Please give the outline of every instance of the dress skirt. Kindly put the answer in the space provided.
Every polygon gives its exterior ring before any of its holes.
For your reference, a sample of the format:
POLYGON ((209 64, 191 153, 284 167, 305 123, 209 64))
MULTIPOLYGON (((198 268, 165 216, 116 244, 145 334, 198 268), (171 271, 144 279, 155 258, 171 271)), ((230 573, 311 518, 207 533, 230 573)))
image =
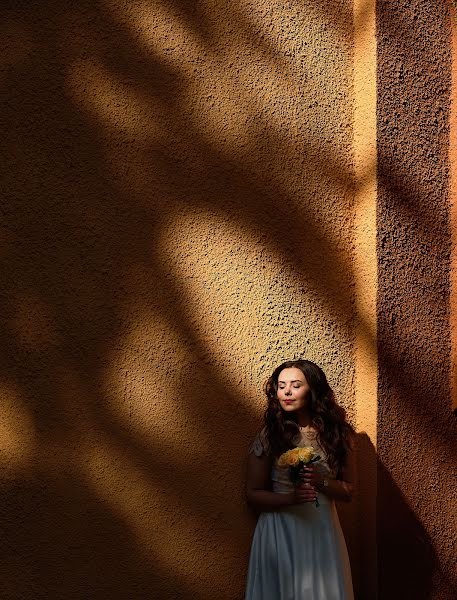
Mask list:
POLYGON ((353 595, 350 566, 345 542, 334 503, 335 502, 320 494, 318 507, 313 503, 300 504, 261 514, 258 520, 252 543, 248 573, 246 593, 246 600, 353 600, 353 595))

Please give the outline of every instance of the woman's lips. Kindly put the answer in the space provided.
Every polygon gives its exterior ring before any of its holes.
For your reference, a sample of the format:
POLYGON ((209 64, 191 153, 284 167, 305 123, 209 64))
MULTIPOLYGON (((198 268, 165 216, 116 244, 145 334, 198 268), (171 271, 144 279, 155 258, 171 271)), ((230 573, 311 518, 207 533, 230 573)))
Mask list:
POLYGON ((291 404, 296 401, 293 399, 288 399, 283 401, 285 402, 283 403, 287 404, 291 404))

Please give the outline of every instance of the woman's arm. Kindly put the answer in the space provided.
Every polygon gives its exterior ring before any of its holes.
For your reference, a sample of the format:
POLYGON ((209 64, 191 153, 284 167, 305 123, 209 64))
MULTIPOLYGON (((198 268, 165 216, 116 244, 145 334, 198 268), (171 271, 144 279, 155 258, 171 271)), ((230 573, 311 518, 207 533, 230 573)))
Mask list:
POLYGON ((304 485, 295 488, 294 492, 284 494, 271 491, 271 474, 272 458, 264 453, 260 456, 250 453, 248 459, 248 463, 246 489, 246 494, 249 505, 258 510, 263 511, 274 510, 283 506, 288 506, 295 504, 315 501, 316 497, 316 491, 312 486, 304 485))

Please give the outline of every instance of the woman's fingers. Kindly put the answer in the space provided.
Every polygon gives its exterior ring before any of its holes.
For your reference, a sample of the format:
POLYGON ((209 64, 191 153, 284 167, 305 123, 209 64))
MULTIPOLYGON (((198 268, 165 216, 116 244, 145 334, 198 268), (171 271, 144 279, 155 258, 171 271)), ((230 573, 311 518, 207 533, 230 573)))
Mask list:
POLYGON ((301 476, 304 482, 310 484, 314 486, 320 483, 321 475, 312 467, 304 467, 301 472, 301 476))
POLYGON ((312 475, 316 473, 316 471, 311 467, 305 467, 301 470, 301 474, 304 475, 312 475))
POLYGON ((303 481, 306 483, 310 484, 315 485, 318 479, 318 477, 317 476, 313 474, 314 475, 305 474, 303 477, 303 481))
POLYGON ((312 502, 316 500, 317 496, 316 490, 310 485, 305 483, 300 486, 296 489, 296 497, 299 502, 312 502))
POLYGON ((299 504, 300 503, 315 502, 317 498, 316 494, 312 496, 307 496, 301 497, 301 496, 297 498, 299 504))

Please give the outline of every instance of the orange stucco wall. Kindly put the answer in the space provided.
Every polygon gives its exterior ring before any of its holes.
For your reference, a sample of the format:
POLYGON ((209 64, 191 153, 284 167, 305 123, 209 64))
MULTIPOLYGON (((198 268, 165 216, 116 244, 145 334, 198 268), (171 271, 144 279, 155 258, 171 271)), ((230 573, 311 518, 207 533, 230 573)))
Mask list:
MULTIPOLYGON (((8 193, 1 239, 5 270, 1 284, 3 426, 6 451, 2 456, 4 508, 8 560, 2 564, 4 593, 10 598, 187 598, 231 600, 241 598, 254 519, 244 504, 243 485, 247 448, 258 427, 263 407, 262 384, 274 365, 286 358, 304 355, 321 363, 341 400, 353 417, 353 282, 351 260, 353 237, 351 56, 351 5, 347 3, 221 2, 55 2, 3 4, 0 29, 9 51, 1 57, 2 119, 6 132, 2 182, 8 193)), ((352 549, 357 549, 357 533, 348 531, 352 549)))
POLYGON ((378 51, 375 42, 375 2, 251 0, 186 2, 179 0, 100 0, 24 2, 4 2, 0 10, 0 36, 6 46, 0 57, 0 111, 4 152, 0 163, 2 194, 0 309, 2 353, 0 359, 1 589, 2 599, 241 599, 254 518, 245 505, 243 489, 247 448, 261 422, 264 381, 274 366, 286 358, 304 356, 320 363, 359 433, 359 496, 341 514, 350 552, 358 600, 371 600, 386 593, 397 574, 389 558, 390 493, 395 494, 396 525, 419 553, 423 538, 435 561, 425 574, 431 599, 447 600, 454 584, 451 476, 450 350, 448 285, 450 270, 448 211, 449 23, 444 1, 432 14, 416 11, 435 46, 410 65, 404 48, 399 74, 416 73, 421 85, 413 78, 390 99, 397 49, 387 51, 390 32, 407 35, 389 22, 389 2, 378 8, 378 51), (405 200, 415 218, 412 233, 395 237, 405 215, 388 183, 386 163, 406 122, 402 145, 393 158, 401 178, 413 173, 421 182, 405 200), (423 161, 416 164, 411 144, 419 136, 415 125, 398 117, 405 88, 411 90, 411 107, 439 120, 424 142, 423 161), (430 210, 440 219, 425 253, 421 234, 429 225, 430 210), (395 258, 401 261, 404 285, 394 285, 391 267, 395 258), (386 317, 398 313, 396 329, 386 317), (432 433, 436 421, 443 437, 432 433))

